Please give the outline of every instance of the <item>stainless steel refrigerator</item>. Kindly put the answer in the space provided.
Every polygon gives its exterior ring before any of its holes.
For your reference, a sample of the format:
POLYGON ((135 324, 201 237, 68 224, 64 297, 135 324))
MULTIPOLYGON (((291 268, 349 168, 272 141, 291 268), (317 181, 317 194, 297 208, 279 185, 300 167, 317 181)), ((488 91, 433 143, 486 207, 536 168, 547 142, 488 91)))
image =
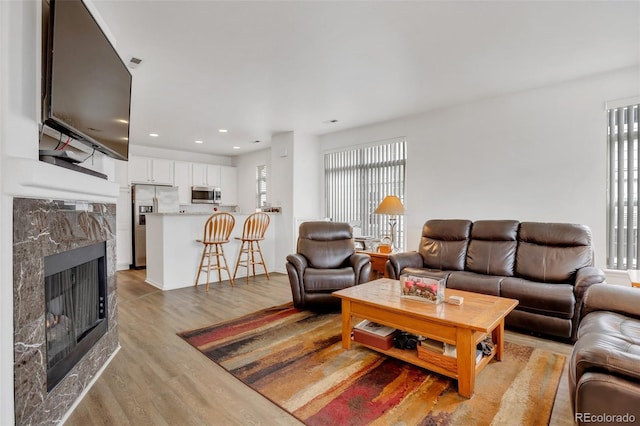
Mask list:
POLYGON ((136 184, 131 186, 132 202, 132 234, 133 238, 132 245, 133 262, 132 267, 138 269, 146 266, 146 214, 151 213, 175 213, 179 212, 179 203, 178 188, 170 186, 161 186, 141 184, 136 184))

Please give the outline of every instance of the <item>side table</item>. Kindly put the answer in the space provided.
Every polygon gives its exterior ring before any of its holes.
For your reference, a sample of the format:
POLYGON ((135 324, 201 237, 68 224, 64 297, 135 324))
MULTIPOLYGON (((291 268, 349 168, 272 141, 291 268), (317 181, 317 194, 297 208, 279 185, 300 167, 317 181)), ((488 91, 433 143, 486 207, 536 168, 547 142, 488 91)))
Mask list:
POLYGON ((386 271, 386 263, 392 253, 385 253, 370 251, 363 250, 359 250, 358 253, 363 253, 369 255, 371 258, 371 266, 372 272, 371 281, 379 278, 388 278, 386 271))

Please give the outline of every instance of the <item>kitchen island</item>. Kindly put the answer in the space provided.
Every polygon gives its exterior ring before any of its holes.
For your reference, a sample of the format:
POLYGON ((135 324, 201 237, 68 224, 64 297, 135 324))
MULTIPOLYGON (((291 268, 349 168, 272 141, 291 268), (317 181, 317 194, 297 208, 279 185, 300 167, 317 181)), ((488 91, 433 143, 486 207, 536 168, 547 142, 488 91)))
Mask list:
MULTIPOLYGON (((202 254, 203 244, 195 240, 203 238, 204 224, 211 213, 153 213, 146 215, 146 233, 147 249, 146 282, 163 290, 168 290, 193 286, 202 254)), ((241 237, 244 221, 250 214, 233 213, 236 222, 230 238, 230 242, 224 245, 224 251, 232 277, 235 268, 238 254, 242 242, 234 237, 241 237)), ((275 269, 275 218, 279 215, 270 213, 271 222, 265 234, 265 240, 260 243, 265 262, 270 273, 275 269)), ((241 266, 238 270, 237 279, 246 277, 247 268, 241 266)), ((217 271, 211 271, 210 276, 210 283, 219 282, 217 271)), ((200 275, 199 284, 206 284, 206 272, 200 275)), ((263 274, 264 270, 260 265, 256 265, 256 274, 263 274)), ((222 270, 222 280, 228 280, 226 271, 222 270)))

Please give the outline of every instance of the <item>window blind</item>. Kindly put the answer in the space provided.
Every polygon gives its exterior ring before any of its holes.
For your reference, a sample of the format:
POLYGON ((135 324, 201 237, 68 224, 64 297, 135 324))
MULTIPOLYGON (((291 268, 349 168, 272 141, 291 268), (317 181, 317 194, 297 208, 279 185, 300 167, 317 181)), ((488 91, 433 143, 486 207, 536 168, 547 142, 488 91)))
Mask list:
POLYGON ((637 249, 640 244, 638 232, 638 199, 640 192, 640 183, 638 179, 638 122, 639 104, 608 109, 609 183, 607 220, 608 228, 607 267, 613 269, 637 269, 640 264, 640 254, 637 249))
MULTIPOLYGON (((325 183, 325 215, 334 221, 347 222, 355 226, 360 226, 362 235, 378 238, 390 234, 389 217, 372 213, 386 195, 397 195, 404 204, 406 155, 406 142, 402 140, 394 140, 378 144, 325 154, 324 159, 325 183)), ((404 216, 399 216, 395 231, 396 244, 400 249, 405 249, 405 235, 404 216)))
POLYGON ((266 165, 258 165, 256 168, 256 205, 258 208, 265 207, 266 203, 267 195, 267 170, 266 165))

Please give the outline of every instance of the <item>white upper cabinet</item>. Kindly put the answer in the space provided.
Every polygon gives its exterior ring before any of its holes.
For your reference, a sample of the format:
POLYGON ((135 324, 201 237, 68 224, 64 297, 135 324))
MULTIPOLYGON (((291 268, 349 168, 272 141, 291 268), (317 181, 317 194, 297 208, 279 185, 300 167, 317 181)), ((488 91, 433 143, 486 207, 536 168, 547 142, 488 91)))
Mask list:
POLYGON ((144 157, 130 156, 128 163, 129 175, 129 181, 132 183, 143 183, 167 185, 173 185, 174 180, 173 176, 174 166, 173 160, 150 158, 144 157))
POLYGON ((213 165, 200 163, 192 163, 192 181, 194 186, 220 186, 220 170, 221 166, 217 165, 213 165))

